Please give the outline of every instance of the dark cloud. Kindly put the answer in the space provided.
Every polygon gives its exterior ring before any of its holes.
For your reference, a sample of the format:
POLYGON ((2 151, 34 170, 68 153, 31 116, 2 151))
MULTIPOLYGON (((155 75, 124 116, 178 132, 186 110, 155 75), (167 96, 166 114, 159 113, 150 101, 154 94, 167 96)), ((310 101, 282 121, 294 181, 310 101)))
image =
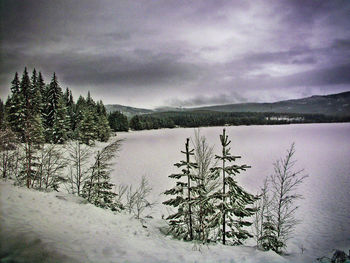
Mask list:
POLYGON ((223 0, 173 1, 164 0, 158 1, 103 1, 3 0, 0 5, 0 96, 6 96, 15 71, 22 72, 25 66, 43 71, 48 82, 53 72, 57 73, 62 86, 69 86, 76 94, 85 93, 88 88, 107 103, 130 104, 134 106, 152 107, 167 104, 189 106, 252 101, 272 100, 286 97, 294 98, 319 92, 328 93, 350 89, 349 77, 350 45, 350 1, 337 0, 331 1, 296 0, 268 1, 227 1, 223 0))

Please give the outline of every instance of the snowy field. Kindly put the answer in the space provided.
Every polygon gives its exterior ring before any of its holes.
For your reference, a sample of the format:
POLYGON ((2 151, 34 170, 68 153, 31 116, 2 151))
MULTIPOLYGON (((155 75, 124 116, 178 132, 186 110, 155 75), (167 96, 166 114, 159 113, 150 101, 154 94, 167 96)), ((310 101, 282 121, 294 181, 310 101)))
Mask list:
MULTIPOLYGON (((137 186, 143 175, 147 177, 153 189, 149 200, 159 203, 151 210, 144 211, 144 224, 125 213, 116 214, 85 203, 82 199, 62 193, 46 193, 14 187, 8 182, 0 182, 0 236, 1 262, 314 262, 317 257, 330 255, 335 248, 346 251, 350 250, 350 161, 350 124, 311 124, 299 125, 227 127, 227 131, 232 141, 232 153, 242 155, 240 162, 253 166, 247 172, 237 177, 238 181, 252 193, 256 193, 265 177, 272 173, 272 163, 284 154, 292 142, 296 143, 297 168, 304 168, 309 176, 300 189, 305 198, 299 202, 298 218, 302 221, 287 244, 289 256, 281 257, 272 252, 262 252, 254 248, 254 240, 247 241, 246 246, 232 247, 218 245, 202 246, 189 242, 178 241, 162 234, 161 229, 167 225, 161 218, 168 215, 167 207, 160 203, 166 199, 162 193, 173 186, 174 181, 167 177, 177 169, 172 165, 183 158, 181 152, 186 138, 193 136, 194 129, 157 130, 123 133, 117 136, 125 140, 115 164, 112 179, 114 183, 137 186), (304 250, 301 255, 301 246, 304 250)), ((215 152, 219 150, 218 143, 221 127, 201 128, 202 134, 206 136, 210 144, 215 144, 215 152)), ((98 143, 96 149, 106 144, 98 143)))
MULTIPOLYGON (((253 167, 237 177, 238 182, 252 193, 256 193, 261 186, 265 177, 270 175, 273 171, 272 163, 285 154, 291 143, 295 142, 296 150, 295 157, 297 161, 295 169, 304 169, 309 176, 300 187, 299 191, 304 197, 299 203, 298 217, 301 221, 288 243, 287 252, 297 258, 303 249, 305 262, 310 262, 315 258, 331 254, 333 249, 341 249, 347 252, 350 248, 350 123, 339 123, 337 124, 306 124, 263 126, 246 126, 226 127, 227 133, 232 141, 230 145, 233 154, 243 156, 238 162, 250 165, 253 167)), ((152 198, 160 203, 166 199, 163 192, 173 186, 174 181, 167 176, 177 171, 173 164, 184 158, 180 151, 184 149, 184 144, 187 137, 193 137, 195 129, 189 128, 170 129, 122 133, 118 136, 125 139, 120 156, 116 161, 115 170, 112 177, 115 183, 130 184, 137 184, 143 175, 147 176, 153 188, 152 198)), ((201 133, 206 136, 209 143, 215 146, 215 153, 220 153, 219 140, 219 135, 222 131, 222 127, 201 128, 201 133)), ((154 217, 168 214, 165 206, 160 205, 153 210, 154 217)), ((255 241, 251 240, 248 244, 253 245, 255 241)))
POLYGON ((1 214, 0 218, 1 234, 1 262, 233 262, 241 263, 256 262, 287 262, 286 260, 272 252, 262 252, 250 247, 227 247, 221 245, 201 246, 176 240, 164 235, 160 232, 160 227, 165 226, 164 221, 160 219, 147 219, 143 226, 138 220, 134 219, 128 214, 115 214, 109 211, 85 203, 83 199, 65 194, 52 192, 46 193, 15 187, 8 183, 0 182, 1 201, 1 214))

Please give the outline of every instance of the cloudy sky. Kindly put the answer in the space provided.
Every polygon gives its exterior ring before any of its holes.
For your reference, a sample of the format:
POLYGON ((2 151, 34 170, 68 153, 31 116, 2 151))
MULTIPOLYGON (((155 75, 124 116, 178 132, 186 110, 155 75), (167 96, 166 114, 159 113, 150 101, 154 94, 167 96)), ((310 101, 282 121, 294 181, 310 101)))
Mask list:
POLYGON ((247 102, 258 102, 297 98, 318 94, 336 93, 350 90, 350 0, 255 0, 249 1, 195 0, 191 1, 169 0, 124 0, 98 1, 0 0, 0 94, 3 99, 7 95, 15 71, 22 73, 26 65, 30 71, 35 67, 43 73, 48 83, 53 72, 57 73, 62 88, 70 87, 76 97, 90 90, 94 98, 103 100, 105 104, 121 104, 139 107, 176 106, 193 106, 247 102))

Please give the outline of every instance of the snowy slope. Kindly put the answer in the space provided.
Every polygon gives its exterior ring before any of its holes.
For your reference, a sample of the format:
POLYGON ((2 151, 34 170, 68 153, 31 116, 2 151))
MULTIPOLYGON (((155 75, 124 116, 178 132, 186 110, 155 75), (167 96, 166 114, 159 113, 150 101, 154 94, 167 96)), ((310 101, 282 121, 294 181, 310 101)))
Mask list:
POLYGON ((262 252, 250 247, 226 247, 221 245, 199 246, 192 243, 179 241, 163 235, 159 230, 159 226, 165 226, 165 221, 158 219, 147 219, 143 226, 139 221, 126 214, 118 214, 95 207, 74 196, 55 192, 47 193, 15 187, 8 182, 0 182, 0 262, 241 262, 286 262, 286 260, 272 252, 262 252))

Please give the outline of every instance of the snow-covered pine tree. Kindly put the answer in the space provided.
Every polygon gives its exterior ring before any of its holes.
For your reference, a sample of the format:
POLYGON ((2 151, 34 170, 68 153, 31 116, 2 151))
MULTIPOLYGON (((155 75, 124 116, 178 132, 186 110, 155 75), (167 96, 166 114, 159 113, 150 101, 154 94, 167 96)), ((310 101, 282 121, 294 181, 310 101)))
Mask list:
POLYGON ((199 189, 195 186, 191 186, 191 181, 193 184, 196 177, 194 173, 193 174, 193 169, 198 167, 196 163, 190 161, 190 156, 194 156, 194 149, 189 150, 189 139, 187 138, 185 145, 185 151, 180 151, 186 156, 186 160, 183 160, 178 163, 174 164, 177 168, 182 168, 181 173, 177 174, 173 174, 168 177, 170 178, 177 179, 176 186, 164 192, 163 194, 176 196, 162 203, 177 208, 177 212, 167 217, 167 220, 169 220, 169 233, 178 238, 186 240, 193 240, 194 236, 193 235, 192 207, 193 203, 193 192, 199 189))
MULTIPOLYGON (((43 83, 39 83, 39 78, 38 77, 35 69, 34 69, 32 74, 31 81, 31 87, 30 92, 32 99, 32 106, 31 108, 32 114, 37 115, 37 114, 41 116, 43 104, 42 103, 42 96, 39 84, 41 85, 43 83)), ((42 80, 42 79, 40 80, 41 82, 42 80)))
POLYGON ((68 120, 66 105, 63 96, 58 100, 57 108, 56 112, 52 129, 52 142, 55 143, 62 144, 67 141, 68 137, 68 134, 70 126, 69 119, 68 120))
POLYGON ((112 191, 114 185, 111 181, 110 174, 112 170, 111 169, 112 164, 111 161, 116 155, 121 146, 122 140, 118 139, 109 144, 100 151, 98 151, 95 157, 95 161, 91 168, 91 173, 89 177, 86 181, 83 188, 82 196, 85 198, 91 203, 99 207, 111 209, 113 211, 118 211, 122 207, 120 203, 116 202, 116 198, 117 194, 112 191))
POLYGON ((14 131, 22 141, 23 140, 24 126, 23 127, 24 120, 24 100, 20 91, 20 82, 18 77, 18 73, 16 72, 14 78, 11 83, 11 95, 8 99, 6 103, 6 109, 7 115, 6 113, 7 121, 12 131, 14 131))
POLYGON ((25 152, 25 156, 23 166, 24 168, 21 172, 21 177, 26 181, 26 185, 28 188, 33 186, 35 179, 36 170, 38 165, 36 161, 35 152, 40 147, 44 140, 43 135, 43 128, 41 120, 41 117, 39 113, 34 112, 33 108, 34 100, 33 88, 30 80, 28 74, 27 69, 25 68, 20 85, 20 92, 22 100, 23 100, 21 104, 23 107, 23 119, 21 119, 21 123, 23 127, 23 132, 21 135, 22 140, 24 143, 25 152))
POLYGON ((283 244, 278 238, 277 234, 277 230, 272 220, 272 216, 270 215, 266 215, 264 220, 262 224, 262 231, 261 235, 258 240, 259 244, 259 247, 266 251, 271 250, 276 251, 276 248, 279 248, 283 246, 283 244))
POLYGON ((98 125, 97 132, 97 136, 98 140, 103 142, 107 142, 110 136, 111 131, 107 117, 107 115, 105 107, 102 101, 100 101, 96 104, 97 118, 98 116, 97 123, 97 127, 98 125))
POLYGON ((82 112, 83 117, 78 126, 76 130, 76 134, 79 140, 83 143, 87 145, 92 145, 97 138, 97 130, 95 109, 90 107, 86 107, 82 112))
POLYGON ((82 122, 83 116, 83 112, 85 111, 86 105, 86 101, 84 97, 80 95, 75 106, 74 111, 74 119, 73 123, 74 137, 75 139, 79 139, 79 135, 78 128, 80 125, 81 120, 82 122))
POLYGON ((67 124, 69 124, 69 128, 67 134, 68 138, 73 139, 74 131, 74 123, 75 113, 74 115, 75 109, 75 104, 73 98, 72 93, 67 87, 66 90, 63 97, 64 97, 66 107, 67 111, 67 124))
POLYGON ((229 146, 230 142, 224 128, 223 133, 220 137, 220 141, 222 146, 222 156, 216 155, 216 159, 222 162, 223 165, 212 168, 213 172, 217 171, 222 173, 222 191, 215 192, 212 197, 218 199, 220 202, 217 207, 218 208, 217 213, 212 222, 212 227, 221 225, 222 229, 219 233, 222 239, 222 243, 226 245, 226 238, 229 239, 232 245, 242 244, 242 241, 252 236, 248 231, 243 228, 252 224, 251 222, 242 220, 243 218, 253 216, 255 209, 246 206, 251 205, 257 200, 257 198, 243 189, 234 179, 236 175, 250 167, 246 165, 227 165, 227 163, 236 161, 241 156, 235 156, 231 155, 229 146), (225 229, 229 226, 229 230, 225 229))
POLYGON ((62 91, 61 87, 60 87, 55 73, 54 73, 51 81, 45 92, 46 94, 47 103, 45 109, 44 121, 45 131, 45 137, 47 142, 53 142, 53 128, 55 121, 57 113, 59 101, 62 96, 62 91))

